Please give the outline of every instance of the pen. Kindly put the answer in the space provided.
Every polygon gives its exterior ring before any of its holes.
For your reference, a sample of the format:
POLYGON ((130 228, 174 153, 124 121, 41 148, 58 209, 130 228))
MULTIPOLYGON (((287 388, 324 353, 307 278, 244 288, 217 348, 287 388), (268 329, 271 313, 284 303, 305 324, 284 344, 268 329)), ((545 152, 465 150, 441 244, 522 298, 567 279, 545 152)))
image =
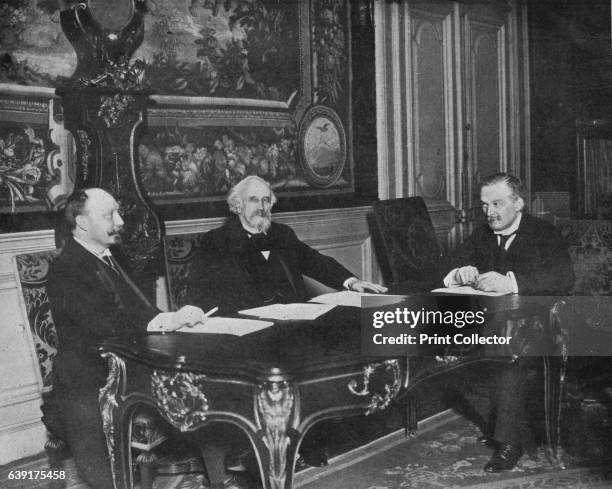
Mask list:
POLYGON ((209 317, 216 313, 218 311, 219 307, 217 306, 207 311, 204 315, 205 317, 209 317))

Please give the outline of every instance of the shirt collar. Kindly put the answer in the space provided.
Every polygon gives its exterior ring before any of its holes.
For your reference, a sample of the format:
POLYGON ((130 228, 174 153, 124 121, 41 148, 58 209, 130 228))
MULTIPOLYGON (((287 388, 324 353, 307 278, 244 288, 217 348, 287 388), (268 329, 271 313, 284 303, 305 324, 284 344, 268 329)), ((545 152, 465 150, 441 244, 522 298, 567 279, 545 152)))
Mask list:
POLYGON ((519 212, 517 217, 510 227, 498 232, 493 233, 496 235, 503 235, 505 235, 503 236, 515 234, 518 229, 520 225, 522 217, 522 212, 519 212))
POLYGON ((75 241, 79 244, 89 252, 98 258, 101 259, 106 256, 113 256, 109 248, 105 248, 105 249, 101 251, 96 247, 91 244, 84 241, 76 237, 73 237, 75 241))

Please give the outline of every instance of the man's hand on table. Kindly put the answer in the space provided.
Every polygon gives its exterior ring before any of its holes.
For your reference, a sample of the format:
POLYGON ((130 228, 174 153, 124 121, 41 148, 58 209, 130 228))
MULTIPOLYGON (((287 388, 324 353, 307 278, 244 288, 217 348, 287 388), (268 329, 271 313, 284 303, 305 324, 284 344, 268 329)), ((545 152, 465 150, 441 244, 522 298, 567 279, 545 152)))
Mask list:
POLYGON ((384 293, 388 291, 387 287, 367 281, 356 279, 358 278, 349 279, 346 284, 346 288, 351 291, 360 292, 384 293))
POLYGON ((479 272, 477 268, 473 266, 465 266, 458 268, 455 272, 453 281, 455 285, 472 285, 476 284, 479 278, 479 272))
POLYGON ((479 276, 475 286, 476 289, 488 292, 510 293, 514 292, 514 285, 512 280, 509 276, 501 274, 497 272, 491 271, 492 272, 487 272, 479 276))
POLYGON ((148 324, 147 331, 152 332, 166 332, 175 331, 183 327, 193 327, 198 324, 204 324, 209 317, 198 307, 187 305, 177 311, 161 313, 154 317, 148 324))

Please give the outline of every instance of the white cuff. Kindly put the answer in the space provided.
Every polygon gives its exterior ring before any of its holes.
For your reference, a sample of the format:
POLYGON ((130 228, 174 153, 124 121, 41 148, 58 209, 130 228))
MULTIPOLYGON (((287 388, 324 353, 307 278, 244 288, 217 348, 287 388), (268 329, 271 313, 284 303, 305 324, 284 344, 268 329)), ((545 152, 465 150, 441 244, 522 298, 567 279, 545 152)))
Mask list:
POLYGON ((343 284, 343 287, 348 290, 352 290, 352 285, 353 285, 360 280, 356 277, 350 277, 346 279, 343 284))
POLYGON ((517 294, 518 292, 518 284, 516 280, 516 278, 513 272, 512 271, 508 271, 506 275, 511 281, 512 283, 513 293, 517 294))
POLYGON ((172 320, 174 316, 174 312, 163 312, 156 315, 148 324, 147 328, 147 332, 159 332, 168 330, 169 326, 172 324, 172 320))
POLYGON ((456 268, 452 270, 444 277, 443 282, 445 286, 446 287, 450 287, 458 285, 462 285, 460 283, 455 280, 455 275, 458 269, 459 268, 456 268))

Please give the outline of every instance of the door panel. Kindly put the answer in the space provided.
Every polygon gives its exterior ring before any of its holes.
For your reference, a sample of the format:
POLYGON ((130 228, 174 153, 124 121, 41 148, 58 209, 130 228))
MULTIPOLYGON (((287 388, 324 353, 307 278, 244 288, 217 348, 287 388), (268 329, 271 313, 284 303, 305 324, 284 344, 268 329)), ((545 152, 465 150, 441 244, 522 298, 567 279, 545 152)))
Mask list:
POLYGON ((506 17, 502 14, 483 16, 471 9, 465 9, 462 16, 463 27, 465 96, 465 108, 464 135, 465 152, 463 164, 463 170, 466 176, 462 190, 463 196, 464 220, 461 231, 463 235, 469 234, 475 222, 483 217, 480 207, 479 185, 483 178, 493 173, 506 170, 508 165, 508 122, 507 118, 508 84, 506 62, 508 57, 506 37, 506 17))
POLYGON ((439 240, 446 248, 455 220, 455 158, 454 108, 456 94, 453 75, 453 7, 451 3, 443 4, 438 3, 436 9, 423 10, 419 8, 410 8, 410 28, 412 40, 410 48, 412 80, 408 88, 411 92, 413 129, 412 136, 413 145, 409 187, 412 195, 420 195, 426 200, 439 240))

